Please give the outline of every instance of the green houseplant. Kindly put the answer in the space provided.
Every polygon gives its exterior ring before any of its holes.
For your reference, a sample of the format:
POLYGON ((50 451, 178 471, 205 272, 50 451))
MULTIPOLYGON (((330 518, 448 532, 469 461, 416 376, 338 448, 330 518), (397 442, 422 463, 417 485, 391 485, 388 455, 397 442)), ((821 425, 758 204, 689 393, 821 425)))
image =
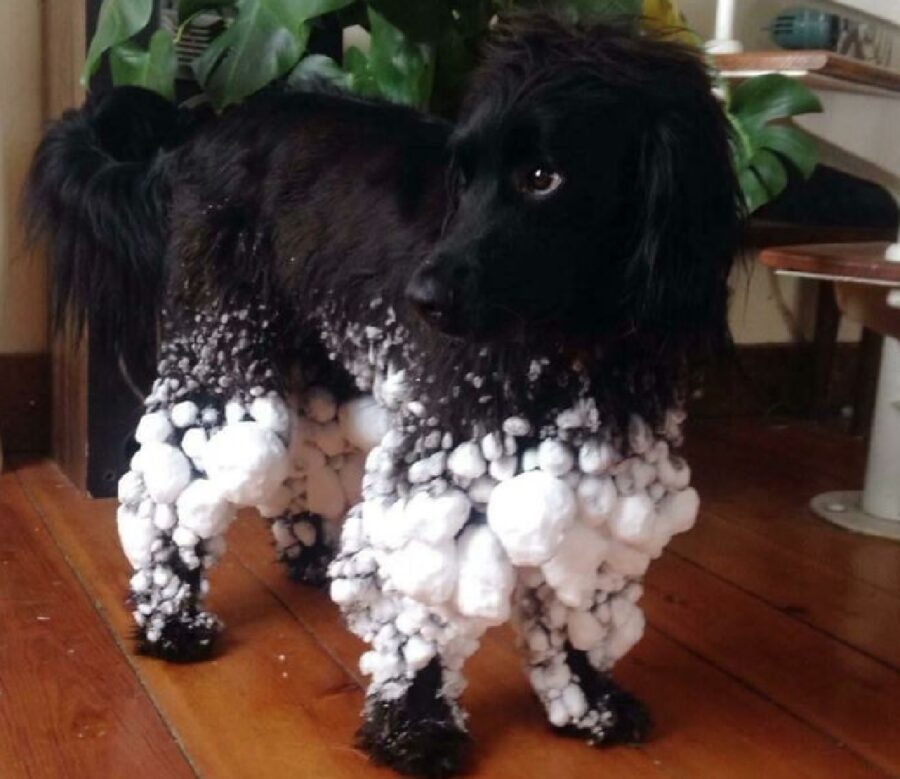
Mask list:
MULTIPOLYGON (((325 79, 349 90, 451 115, 476 59, 478 47, 496 12, 549 6, 573 19, 628 17, 686 42, 700 42, 687 27, 674 0, 525 0, 177 0, 177 31, 162 30, 155 31, 145 46, 136 42, 153 17, 153 0, 104 0, 82 77, 86 86, 104 58, 108 56, 113 83, 143 86, 174 100, 177 67, 176 42, 201 14, 215 11, 223 18, 208 49, 193 61, 192 68, 197 84, 218 111, 237 103, 278 79, 295 85, 311 78, 325 79), (371 34, 368 52, 351 46, 340 61, 307 50, 313 28, 326 23, 343 28, 360 23, 371 34)), ((774 74, 748 79, 732 90, 722 83, 724 104, 735 133, 734 156, 749 213, 783 192, 791 167, 807 178, 818 163, 817 147, 810 137, 788 121, 792 116, 822 110, 817 97, 798 81, 774 74)))

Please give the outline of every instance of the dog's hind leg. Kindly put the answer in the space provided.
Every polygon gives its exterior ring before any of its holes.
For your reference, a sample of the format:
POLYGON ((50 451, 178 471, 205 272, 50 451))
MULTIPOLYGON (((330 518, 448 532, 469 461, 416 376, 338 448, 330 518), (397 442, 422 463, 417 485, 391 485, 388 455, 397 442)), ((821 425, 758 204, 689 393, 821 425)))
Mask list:
POLYGON ((515 615, 531 684, 546 710, 550 723, 561 732, 582 737, 593 744, 636 743, 645 740, 651 726, 651 720, 643 704, 616 684, 610 674, 613 664, 639 640, 644 628, 644 618, 636 603, 642 590, 638 583, 615 582, 622 587, 614 591, 598 589, 587 608, 577 609, 569 608, 559 600, 537 571, 527 573, 515 597, 515 615))
POLYGON ((140 652, 177 661, 197 660, 209 655, 222 624, 202 605, 208 588, 206 572, 224 551, 224 534, 238 506, 269 507, 273 512, 285 509, 289 495, 284 485, 288 472, 287 440, 290 418, 266 337, 270 322, 263 306, 224 313, 216 309, 166 318, 159 373, 135 436, 141 446, 131 462, 131 470, 119 482, 118 528, 124 550, 135 570, 130 582, 140 652))

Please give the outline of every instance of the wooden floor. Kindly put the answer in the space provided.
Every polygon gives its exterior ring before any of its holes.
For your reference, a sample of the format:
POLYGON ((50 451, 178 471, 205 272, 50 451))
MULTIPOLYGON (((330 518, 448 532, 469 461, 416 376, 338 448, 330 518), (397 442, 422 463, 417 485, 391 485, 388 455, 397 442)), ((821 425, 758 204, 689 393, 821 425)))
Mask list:
MULTIPOLYGON (((521 674, 508 630, 492 632, 471 664, 471 685, 465 697, 477 746, 473 775, 494 778, 544 777, 841 777, 900 776, 900 545, 847 534, 812 517, 805 505, 815 491, 858 485, 863 465, 860 443, 801 425, 779 427, 753 422, 695 424, 688 450, 704 503, 698 528, 677 540, 651 571, 644 600, 650 624, 645 638, 620 665, 618 678, 648 702, 658 722, 653 739, 642 747, 600 751, 550 734, 521 674)), ((356 661, 361 645, 345 632, 326 596, 284 580, 260 519, 242 518, 229 534, 230 551, 213 576, 212 606, 229 624, 219 659, 197 666, 173 666, 131 655, 124 593, 128 571, 117 545, 113 503, 83 500, 49 463, 24 463, 0 477, 0 778, 241 777, 256 779, 390 776, 351 747, 363 694, 356 661)))

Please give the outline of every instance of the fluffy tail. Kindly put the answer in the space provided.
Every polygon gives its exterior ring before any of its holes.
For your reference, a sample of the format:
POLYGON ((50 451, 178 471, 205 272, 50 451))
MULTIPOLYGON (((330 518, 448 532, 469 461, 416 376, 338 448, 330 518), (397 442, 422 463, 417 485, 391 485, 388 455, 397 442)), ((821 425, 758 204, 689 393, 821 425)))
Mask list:
POLYGON ((58 326, 70 318, 79 329, 87 322, 118 351, 152 349, 164 280, 171 170, 174 162, 171 151, 185 140, 190 130, 189 116, 153 92, 125 86, 89 100, 81 109, 68 112, 49 128, 36 153, 25 192, 24 204, 28 235, 33 243, 45 242, 50 250, 54 323, 58 326))

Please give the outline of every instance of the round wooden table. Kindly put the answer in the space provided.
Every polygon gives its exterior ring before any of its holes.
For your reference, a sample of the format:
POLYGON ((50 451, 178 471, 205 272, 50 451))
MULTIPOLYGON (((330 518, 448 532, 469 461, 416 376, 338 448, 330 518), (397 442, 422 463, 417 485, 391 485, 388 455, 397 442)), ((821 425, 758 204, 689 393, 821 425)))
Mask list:
POLYGON ((870 437, 864 486, 861 491, 832 491, 815 496, 809 505, 817 515, 850 530, 900 540, 900 259, 886 242, 858 244, 824 244, 769 248, 761 251, 760 260, 779 274, 808 278, 834 283, 837 305, 846 316, 884 335, 884 340, 877 393, 870 437))

